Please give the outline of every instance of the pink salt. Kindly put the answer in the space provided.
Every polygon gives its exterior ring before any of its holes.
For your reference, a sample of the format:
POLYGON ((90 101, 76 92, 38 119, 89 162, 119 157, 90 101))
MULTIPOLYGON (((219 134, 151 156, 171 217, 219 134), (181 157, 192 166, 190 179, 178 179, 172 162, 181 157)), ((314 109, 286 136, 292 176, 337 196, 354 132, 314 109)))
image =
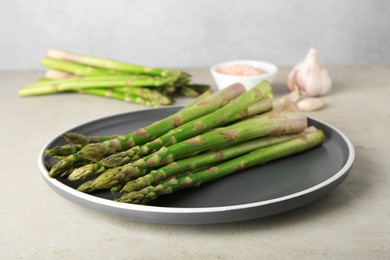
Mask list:
POLYGON ((229 75, 234 76, 252 76, 261 75, 267 73, 267 71, 249 65, 243 64, 232 64, 234 65, 230 65, 217 68, 217 71, 220 73, 229 75))

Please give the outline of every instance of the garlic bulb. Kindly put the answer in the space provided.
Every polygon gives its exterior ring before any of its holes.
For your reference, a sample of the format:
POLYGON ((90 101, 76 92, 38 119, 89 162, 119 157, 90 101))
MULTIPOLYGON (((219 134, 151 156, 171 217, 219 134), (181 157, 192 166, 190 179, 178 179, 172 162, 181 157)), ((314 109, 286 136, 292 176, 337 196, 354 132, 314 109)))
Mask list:
POLYGON ((326 69, 318 62, 317 58, 318 54, 317 50, 311 48, 308 53, 304 60, 298 63, 288 75, 288 88, 292 91, 298 89, 302 96, 320 96, 325 94, 330 91, 332 85, 332 81, 326 69))

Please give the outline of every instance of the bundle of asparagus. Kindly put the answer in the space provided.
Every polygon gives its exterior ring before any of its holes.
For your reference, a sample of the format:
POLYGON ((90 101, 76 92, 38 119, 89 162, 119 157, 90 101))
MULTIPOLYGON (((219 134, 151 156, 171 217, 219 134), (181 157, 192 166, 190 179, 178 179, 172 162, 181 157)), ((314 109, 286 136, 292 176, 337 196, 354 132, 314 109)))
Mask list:
POLYGON ((156 106, 169 105, 174 102, 174 96, 178 94, 191 97, 197 97, 204 93, 211 93, 210 86, 203 84, 190 84, 191 75, 183 71, 176 71, 165 69, 160 69, 125 63, 111 60, 75 54, 59 50, 50 49, 41 61, 41 65, 48 68, 44 77, 39 82, 27 86, 20 89, 19 96, 29 96, 58 93, 61 92, 72 92, 83 93, 112 98, 148 106, 156 106))
POLYGON ((120 192, 119 202, 146 204, 161 195, 172 193, 178 190, 198 186, 206 182, 213 181, 240 170, 304 151, 320 145, 325 137, 321 130, 307 124, 307 117, 301 112, 274 109, 272 105, 273 98, 271 85, 266 80, 247 92, 242 84, 235 84, 210 96, 202 97, 172 115, 137 130, 124 135, 96 136, 85 136, 80 133, 65 133, 64 137, 69 144, 47 150, 45 155, 55 157, 60 160, 50 168, 49 176, 67 178, 72 181, 83 180, 82 184, 78 187, 79 191, 91 193, 109 189, 113 192, 120 192))

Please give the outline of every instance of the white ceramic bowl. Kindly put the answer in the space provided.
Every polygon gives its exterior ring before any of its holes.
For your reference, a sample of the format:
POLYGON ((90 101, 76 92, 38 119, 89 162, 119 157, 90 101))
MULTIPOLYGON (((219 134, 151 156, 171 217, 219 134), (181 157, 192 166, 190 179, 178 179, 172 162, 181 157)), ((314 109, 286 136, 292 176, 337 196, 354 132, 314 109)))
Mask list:
POLYGON ((236 60, 234 61, 224 62, 212 66, 210 70, 213 77, 219 89, 223 89, 235 83, 240 83, 244 85, 248 90, 259 84, 261 81, 268 80, 271 84, 278 70, 277 66, 268 62, 251 60, 236 60), (229 75, 218 72, 218 68, 232 65, 239 64, 248 65, 257 68, 259 68, 266 71, 267 73, 259 75, 251 76, 239 76, 229 75))

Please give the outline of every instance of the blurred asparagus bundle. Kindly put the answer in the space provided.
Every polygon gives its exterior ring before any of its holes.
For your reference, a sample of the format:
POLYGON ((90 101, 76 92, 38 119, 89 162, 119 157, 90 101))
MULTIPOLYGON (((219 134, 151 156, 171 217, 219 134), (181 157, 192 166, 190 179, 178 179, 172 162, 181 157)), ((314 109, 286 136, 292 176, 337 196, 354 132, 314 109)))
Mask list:
POLYGON ((203 84, 191 84, 191 75, 183 71, 175 71, 167 69, 162 69, 154 68, 94 57, 86 56, 67 52, 60 50, 50 49, 41 61, 42 65, 47 68, 45 76, 36 83, 24 87, 19 90, 19 96, 30 96, 68 92, 83 93, 106 97, 148 106, 160 106, 173 104, 175 96, 180 95, 191 97, 197 97, 204 93, 211 93, 210 86, 203 84))

